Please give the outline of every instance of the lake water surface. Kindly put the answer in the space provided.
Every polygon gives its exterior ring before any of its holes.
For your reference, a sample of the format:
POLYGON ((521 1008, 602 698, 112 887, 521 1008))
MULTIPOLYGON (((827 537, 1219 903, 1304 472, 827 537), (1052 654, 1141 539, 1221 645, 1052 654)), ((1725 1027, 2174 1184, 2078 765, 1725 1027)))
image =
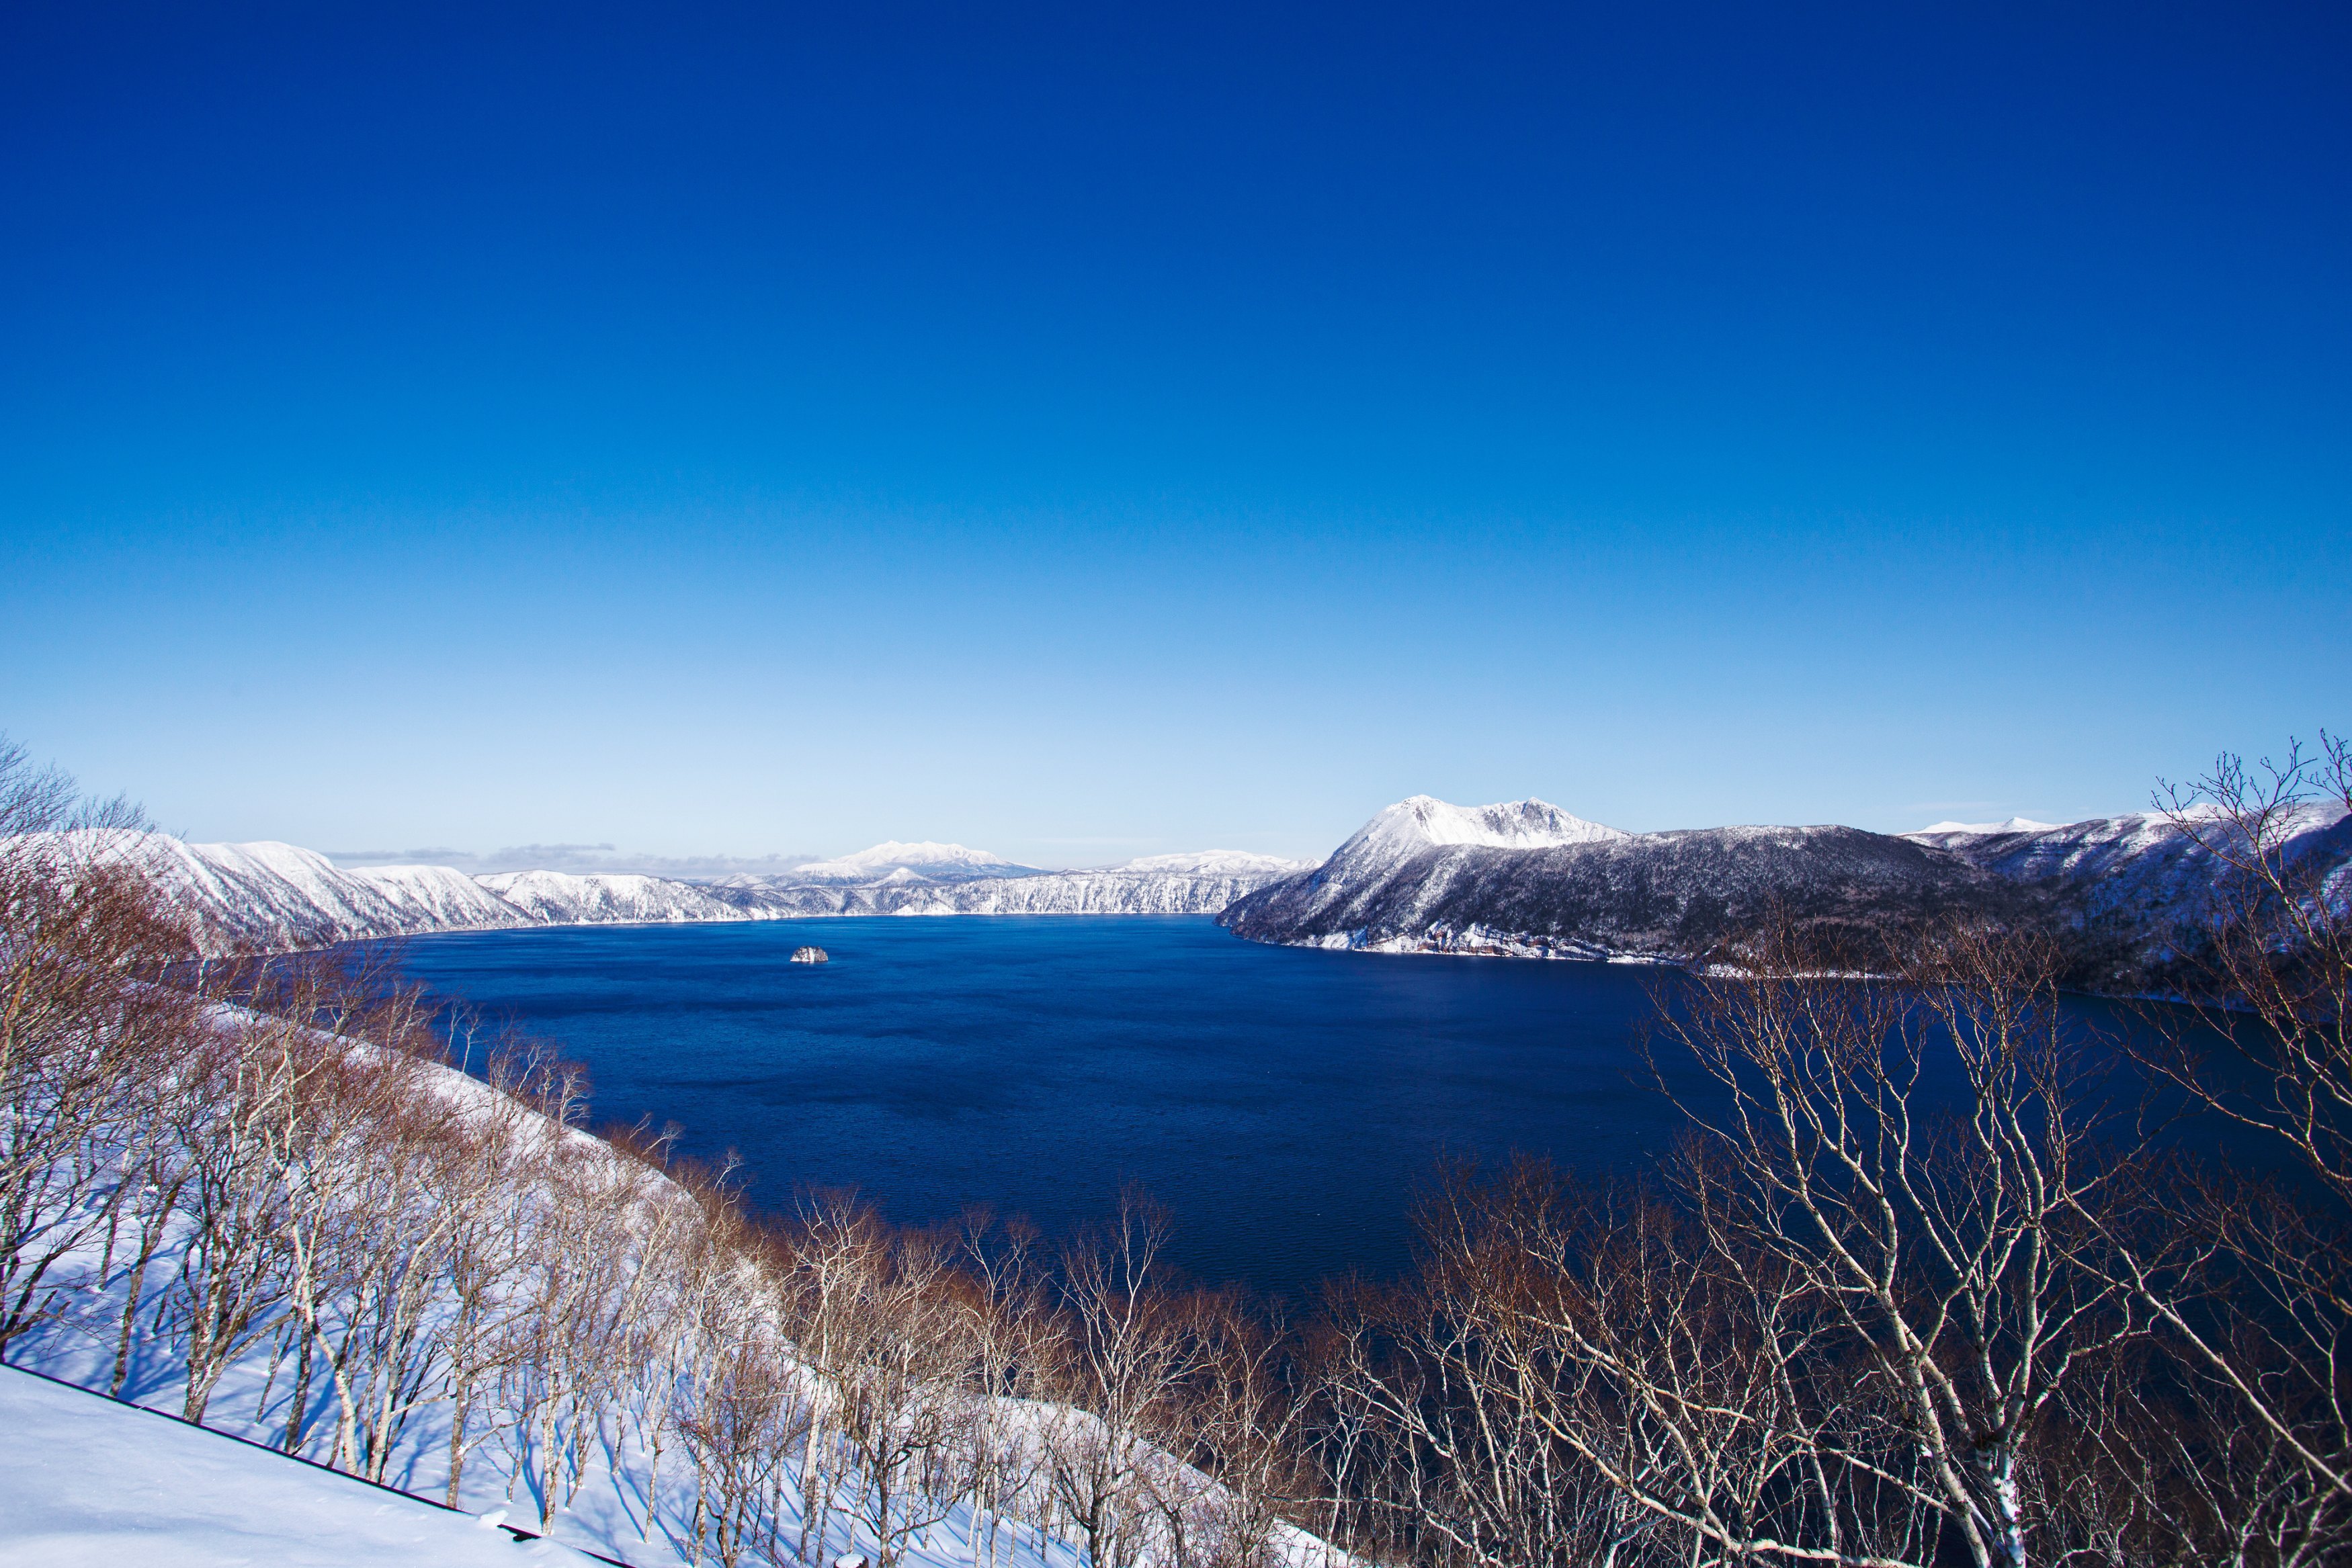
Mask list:
POLYGON ((1668 1108, 1632 1080, 1648 972, 1579 963, 1370 956, 1264 946, 1234 938, 1204 917, 860 918, 687 926, 580 928, 438 936, 408 945, 412 975, 552 1040, 593 1071, 597 1121, 680 1123, 688 1154, 741 1153, 756 1206, 783 1207, 800 1185, 856 1186, 903 1223, 944 1220, 974 1201, 1029 1216, 1055 1233, 1106 1214, 1123 1181, 1139 1182, 1176 1216, 1175 1260, 1199 1277, 1291 1292, 1347 1270, 1386 1276, 1405 1264, 1409 1197, 1442 1150, 1492 1155, 1519 1147, 1581 1165, 1639 1165, 1672 1135, 1668 1108), (793 947, 814 941, 833 956, 824 967, 787 964, 793 947))

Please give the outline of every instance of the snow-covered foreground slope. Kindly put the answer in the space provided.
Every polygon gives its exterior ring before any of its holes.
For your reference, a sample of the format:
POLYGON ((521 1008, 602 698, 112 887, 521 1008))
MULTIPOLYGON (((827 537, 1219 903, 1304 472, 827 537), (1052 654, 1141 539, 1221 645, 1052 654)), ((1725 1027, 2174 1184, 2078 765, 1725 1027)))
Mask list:
MULTIPOLYGON (((755 1533, 734 1538, 745 1564, 881 1555, 876 1512, 890 1520, 892 1554, 908 1568, 1079 1568, 1085 1556, 1041 1467, 1101 1444, 1102 1422, 1071 1406, 988 1394, 956 1361, 931 1361, 933 1386, 888 1395, 906 1443, 939 1448, 937 1466, 899 1470, 887 1493, 867 1484, 844 1390, 869 1398, 868 1357, 812 1363, 787 1333, 780 1266, 665 1173, 453 1069, 224 1007, 208 1015, 241 1056, 259 1120, 204 1093, 202 1114, 274 1127, 271 1092, 250 1083, 286 1060, 285 1093, 341 1095, 286 1117, 286 1150, 221 1152, 222 1139, 141 1126, 92 1168, 130 1158, 146 1180, 91 1178, 35 1228, 84 1227, 39 1282, 34 1320, 5 1346, 9 1364, 73 1385, 69 1391, 0 1367, 0 1563, 456 1563, 578 1560, 548 1545, 509 1543, 500 1522, 638 1568, 730 1561, 717 1509, 755 1533), (742 1447, 723 1446, 726 1411, 765 1411, 742 1447), (89 1203, 121 1200, 116 1222, 89 1218, 89 1203), (321 1466, 378 1477, 395 1497, 321 1466), (147 1412, 197 1413, 203 1430, 147 1412), (192 1345, 220 1351, 201 1377, 192 1345), (465 1469, 453 1487, 451 1456, 461 1437, 465 1469), (421 1505, 449 1495, 459 1514, 421 1505), (747 1464, 757 1483, 730 1494, 747 1464), (928 1474, 942 1492, 909 1490, 928 1474)), ((1157 1487, 1212 1510, 1222 1487, 1131 1437, 1123 1449, 1157 1487)), ((1265 1538, 1269 1568, 1346 1568, 1346 1556, 1278 1521, 1265 1538)), ((854 1288, 803 1260, 801 1278, 814 1290, 854 1288)), ((1143 1515, 1138 1563, 1160 1563, 1143 1515)), ((809 1320, 841 1325, 847 1297, 809 1320)))
POLYGON ((127 1563, 220 1568, 265 1563, 289 1568, 412 1568, 429 1563, 457 1568, 523 1568, 529 1564, 588 1564, 592 1559, 549 1540, 522 1542, 480 1519, 399 1494, 121 1402, 0 1365, 0 1432, 5 1432, 8 1457, 0 1466, 0 1564, 9 1568, 119 1568, 127 1563))

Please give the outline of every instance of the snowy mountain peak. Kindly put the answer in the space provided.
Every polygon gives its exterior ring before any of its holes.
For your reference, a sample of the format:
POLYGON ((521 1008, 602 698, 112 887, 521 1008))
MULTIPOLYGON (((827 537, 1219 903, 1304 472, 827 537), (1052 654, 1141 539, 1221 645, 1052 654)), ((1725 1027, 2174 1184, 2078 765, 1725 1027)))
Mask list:
POLYGON ((953 843, 884 841, 852 854, 800 866, 788 875, 791 882, 864 884, 890 879, 906 880, 899 872, 934 881, 961 881, 979 877, 1026 873, 1031 868, 1018 866, 992 853, 953 843))
POLYGON ((1621 831, 1583 820, 1549 803, 1535 799, 1471 807, 1457 806, 1426 795, 1416 795, 1385 809, 1361 828, 1333 857, 1335 862, 1369 857, 1382 861, 1397 861, 1431 847, 1459 845, 1516 849, 1549 848, 1631 837, 1621 831))

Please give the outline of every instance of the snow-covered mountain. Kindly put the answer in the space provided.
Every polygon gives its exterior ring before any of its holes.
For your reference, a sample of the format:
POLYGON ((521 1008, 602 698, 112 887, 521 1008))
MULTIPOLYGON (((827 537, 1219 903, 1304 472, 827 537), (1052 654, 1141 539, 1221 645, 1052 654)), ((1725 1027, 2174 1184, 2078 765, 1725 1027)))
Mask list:
POLYGON ((1456 845, 1507 849, 1548 848, 1625 839, 1632 834, 1584 820, 1538 799, 1475 807, 1456 806, 1426 795, 1416 795, 1381 810, 1340 846, 1327 864, 1367 869, 1379 864, 1392 864, 1431 847, 1456 845))
POLYGON ((747 914, 691 884, 639 874, 624 873, 583 875, 549 871, 527 871, 487 875, 477 879, 485 888, 541 923, 558 925, 621 923, 638 924, 744 919, 747 914))
MULTIPOLYGON (((2206 852, 2162 815, 2151 812, 2126 814, 2059 825, 2033 823, 2021 819, 1991 825, 1941 824, 1904 836, 1912 841, 1933 846, 2012 882, 2063 890, 2085 918, 2123 940, 2161 940, 2169 925, 2196 913, 2196 906, 2212 883, 2215 871, 2206 852)), ((2284 823, 2283 848, 2290 858, 2317 857, 2331 891, 2340 896, 2352 890, 2352 821, 2340 805, 2307 804, 2295 809, 2284 823)))
POLYGON ((1288 874, 1307 868, 1310 862, 1246 852, 1216 850, 1139 857, 1101 870, 1106 873, 1161 873, 1196 874, 1223 874, 1256 878, 1288 874))
MULTIPOLYGON (((1932 912, 2042 910, 2072 923, 2090 939, 2084 953, 2111 981, 2161 953, 2181 921, 2192 917, 2216 871, 2208 855, 2158 814, 2136 814, 2054 826, 2021 819, 1992 824, 1944 823, 1897 837, 1843 827, 1740 827, 1630 834, 1585 821, 1538 800, 1467 809, 1418 796, 1381 811, 1318 868, 1270 884, 1236 901, 1220 918, 1239 935, 1267 942, 1381 951, 1579 957, 1687 957, 1774 905, 1807 921, 1866 925, 1932 912)), ((2291 823, 2290 854, 2319 856, 2336 896, 2352 896, 2352 821, 2340 807, 2303 807, 2291 823)))
POLYGON ((144 834, 110 842, 107 851, 140 866, 156 880, 166 899, 189 915, 204 950, 215 954, 315 947, 344 940, 402 936, 431 931, 486 929, 540 923, 471 878, 445 867, 401 866, 344 871, 317 852, 278 841, 195 844, 161 834, 144 834))
POLYGON ((765 879, 734 878, 710 886, 711 894, 747 910, 798 916, 872 915, 1216 914, 1242 895, 1305 869, 1305 862, 1234 851, 1145 857, 1111 867, 1055 872, 1010 866, 1001 874, 941 879, 920 873, 912 866, 899 865, 888 873, 863 883, 804 882, 795 873, 765 879))
POLYGON ((863 851, 832 860, 807 863, 771 878, 754 879, 774 884, 866 885, 891 879, 949 883, 1037 873, 1034 868, 1017 865, 992 853, 952 843, 885 841, 863 851))
POLYGON ((167 900, 189 917, 201 950, 215 955, 313 948, 352 940, 551 925, 758 919, 773 916, 728 904, 688 884, 638 875, 574 876, 548 871, 475 877, 441 866, 384 866, 344 870, 315 852, 280 842, 191 843, 160 833, 110 837, 100 852, 135 864, 154 879, 167 900))
POLYGON ((1538 800, 1465 809, 1422 795, 1384 809, 1320 866, 1240 898, 1220 919, 1240 936, 1281 944, 1407 953, 1445 953, 1587 958, 1694 956, 1738 924, 1778 904, 1806 920, 1865 924, 1964 902, 2009 904, 2013 892, 1999 879, 1949 853, 1895 838, 1842 827, 1741 827, 1634 835, 1586 821, 1538 800))
POLYGON ((773 876, 734 876, 701 884, 638 874, 525 871, 471 876, 442 865, 340 867, 315 852, 279 842, 193 844, 161 833, 108 840, 102 852, 134 862, 156 879, 168 900, 189 916, 202 950, 213 955, 296 950, 354 940, 542 925, 760 920, 841 915, 1214 914, 1244 894, 1303 869, 1303 862, 1229 851, 1157 856, 1097 870, 1045 873, 958 845, 886 843, 862 852, 773 876))

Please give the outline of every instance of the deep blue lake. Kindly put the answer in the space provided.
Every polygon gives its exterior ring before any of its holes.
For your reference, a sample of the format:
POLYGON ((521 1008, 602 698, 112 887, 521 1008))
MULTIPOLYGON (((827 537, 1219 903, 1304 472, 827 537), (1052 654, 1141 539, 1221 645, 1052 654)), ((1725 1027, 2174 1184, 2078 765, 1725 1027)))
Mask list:
POLYGON ((1671 1135, 1665 1106, 1629 1080, 1649 977, 1643 969, 1571 963, 1371 956, 1272 947, 1235 939, 1205 917, 859 918, 693 926, 581 928, 437 936, 410 943, 405 962, 415 977, 553 1041, 593 1071, 597 1122, 677 1122, 689 1155, 741 1154, 755 1206, 783 1208, 798 1186, 856 1186, 899 1222, 943 1221, 975 1201, 1027 1215, 1055 1235, 1108 1213, 1123 1181, 1137 1181, 1175 1215, 1174 1260, 1198 1277, 1293 1292, 1350 1270, 1381 1277, 1405 1265, 1409 1198, 1441 1151, 1494 1155, 1524 1148, 1580 1164, 1637 1164, 1671 1135), (832 954, 825 966, 788 965, 792 948, 813 941, 832 954))

